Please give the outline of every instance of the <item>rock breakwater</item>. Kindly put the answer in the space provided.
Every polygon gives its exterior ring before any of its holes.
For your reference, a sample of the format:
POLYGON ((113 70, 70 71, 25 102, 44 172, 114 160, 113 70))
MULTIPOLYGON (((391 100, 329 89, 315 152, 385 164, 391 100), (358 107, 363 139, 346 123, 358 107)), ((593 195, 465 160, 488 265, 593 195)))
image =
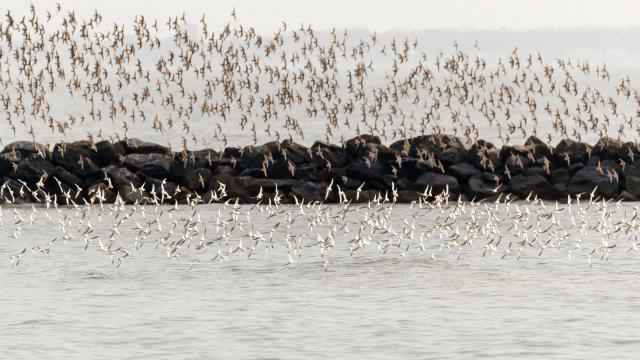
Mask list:
POLYGON ((640 199, 640 149, 637 144, 604 137, 592 145, 565 139, 553 147, 532 136, 523 145, 506 145, 498 147, 481 139, 468 147, 455 136, 432 134, 405 139, 384 146, 376 135, 360 135, 339 145, 318 141, 308 147, 288 140, 241 148, 229 147, 221 151, 210 149, 176 152, 162 145, 135 139, 129 139, 116 142, 103 141, 96 143, 81 141, 57 144, 51 148, 32 142, 19 141, 6 145, 0 154, 0 202, 76 204, 93 203, 178 203, 236 201, 240 203, 347 202, 392 201, 403 203, 445 196, 451 199, 482 200, 512 199, 534 197, 550 200, 563 200, 568 197, 593 196, 634 201, 640 199))

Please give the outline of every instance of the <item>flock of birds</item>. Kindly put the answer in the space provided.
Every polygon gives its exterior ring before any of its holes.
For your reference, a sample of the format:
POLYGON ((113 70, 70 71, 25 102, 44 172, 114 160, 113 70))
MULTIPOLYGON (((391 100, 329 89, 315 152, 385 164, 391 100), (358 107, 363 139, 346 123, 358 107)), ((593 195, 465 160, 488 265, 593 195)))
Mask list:
POLYGON ((170 259, 186 258, 193 265, 204 262, 228 261, 235 257, 250 257, 255 254, 286 251, 288 260, 284 266, 296 263, 303 253, 315 253, 320 256, 317 264, 327 270, 335 257, 356 256, 373 248, 376 254, 366 253, 367 258, 389 256, 400 261, 411 256, 434 262, 447 256, 459 259, 464 254, 498 257, 502 259, 519 259, 523 256, 541 256, 545 251, 569 257, 584 257, 591 264, 592 258, 605 262, 614 251, 639 252, 640 207, 601 199, 592 193, 588 199, 568 199, 567 203, 546 203, 536 198, 515 202, 508 195, 493 202, 449 201, 449 195, 444 192, 433 197, 428 188, 419 200, 398 208, 393 201, 379 197, 365 205, 345 201, 337 205, 328 205, 318 201, 293 205, 282 205, 275 199, 249 206, 231 202, 202 207, 196 198, 188 205, 167 206, 163 204, 126 206, 122 201, 114 204, 88 204, 65 207, 52 203, 43 206, 0 208, 0 232, 9 232, 7 242, 31 241, 33 245, 9 256, 11 267, 17 266, 25 257, 47 254, 66 243, 102 252, 118 267, 129 256, 147 247, 170 259), (47 238, 43 240, 43 227, 47 238))
MULTIPOLYGON (((430 133, 453 133, 470 145, 490 131, 505 145, 534 134, 546 139, 571 138, 579 140, 640 134, 638 115, 640 96, 628 77, 612 81, 606 65, 571 59, 546 60, 539 54, 521 55, 517 49, 494 63, 480 56, 479 44, 474 45, 477 54, 468 54, 456 43, 450 53, 428 53, 420 49, 417 39, 388 39, 375 33, 354 40, 345 32, 316 33, 308 24, 292 27, 283 22, 272 36, 264 36, 238 22, 236 12, 220 30, 210 31, 204 15, 194 31, 184 14, 161 22, 137 15, 130 30, 119 24, 106 24, 98 11, 85 20, 58 5, 40 15, 32 4, 28 16, 16 17, 8 10, 0 23, 0 103, 3 119, 0 142, 26 134, 34 141, 50 136, 60 141, 79 140, 78 134, 93 142, 104 139, 117 141, 142 128, 164 138, 174 151, 209 146, 223 148, 234 142, 257 142, 264 137, 274 140, 316 141, 308 133, 344 143, 349 134, 370 133, 386 141, 430 133), (600 86, 614 89, 615 95, 607 96, 600 86)), ((204 208, 198 195, 187 205, 162 206, 164 199, 149 205, 104 204, 98 195, 94 202, 61 207, 54 202, 28 207, 0 206, 0 232, 7 232, 11 245, 39 228, 57 229, 58 234, 9 256, 13 267, 30 255, 47 254, 60 243, 74 243, 104 252, 115 266, 147 245, 170 258, 189 257, 194 264, 203 260, 222 261, 280 247, 287 249, 289 266, 307 252, 318 252, 323 269, 330 267, 334 247, 345 245, 352 257, 371 247, 381 256, 395 252, 400 260, 413 252, 432 260, 449 253, 459 258, 466 251, 479 248, 481 255, 515 259, 527 253, 541 255, 545 250, 605 260, 615 251, 638 251, 639 208, 594 198, 551 204, 535 198, 516 203, 506 197, 493 203, 450 201, 447 193, 434 196, 426 188, 424 198, 398 210, 394 200, 382 195, 362 206, 345 201, 333 206, 320 202, 280 205, 277 198, 251 206, 229 202, 204 208)), ((224 198, 223 185, 214 197, 224 198)))
POLYGON ((84 19, 58 5, 41 15, 32 4, 27 16, 16 17, 8 10, 0 24, 0 104, 4 118, 2 138, 26 137, 59 141, 121 139, 135 132, 150 131, 155 138, 163 138, 175 150, 207 146, 221 149, 231 143, 243 146, 261 139, 312 142, 323 137, 332 142, 343 142, 352 135, 363 133, 378 135, 385 142, 427 133, 453 133, 470 145, 480 138, 495 138, 505 145, 532 135, 551 141, 557 139, 597 140, 603 136, 636 138, 640 131, 637 120, 640 95, 628 76, 612 80, 607 65, 567 58, 544 59, 540 53, 523 55, 515 48, 506 58, 484 59, 476 42, 470 54, 455 42, 450 53, 424 51, 416 39, 398 39, 374 33, 350 37, 348 31, 315 32, 309 25, 291 26, 283 21, 273 35, 263 35, 240 23, 234 9, 227 24, 211 32, 204 15, 197 24, 188 22, 185 14, 160 21, 137 15, 131 27, 115 23, 109 25, 98 11, 84 19))

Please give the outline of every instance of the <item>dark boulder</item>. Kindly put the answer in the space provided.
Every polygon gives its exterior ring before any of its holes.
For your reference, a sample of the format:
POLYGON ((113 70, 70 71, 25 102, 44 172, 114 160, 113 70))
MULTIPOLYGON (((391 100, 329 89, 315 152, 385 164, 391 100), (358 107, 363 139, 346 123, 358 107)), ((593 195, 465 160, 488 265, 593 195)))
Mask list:
MULTIPOLYGON (((299 201, 312 202, 316 201, 319 202, 324 202, 327 188, 327 184, 323 182, 297 181, 291 188, 291 194, 295 195, 299 201)), ((335 196, 336 191, 334 188, 329 195, 330 195, 327 201, 331 201, 335 196)))
POLYGON ((375 179, 381 180, 384 175, 388 173, 387 168, 381 161, 375 160, 372 161, 364 158, 360 158, 353 161, 346 169, 346 176, 359 180, 363 180, 363 181, 375 179))
POLYGON ((494 145, 488 142, 481 140, 479 140, 471 146, 468 152, 469 161, 481 170, 493 172, 500 171, 503 169, 503 164, 500 158, 500 150, 496 149, 494 145))
POLYGON ((267 178, 276 179, 287 179, 294 178, 297 171, 297 168, 295 164, 289 160, 285 160, 284 158, 279 158, 268 165, 267 172, 267 178))
POLYGON ((512 153, 512 154, 506 157, 503 161, 505 166, 507 166, 510 170, 515 171, 521 172, 531 165, 531 159, 524 155, 512 153))
POLYGON ((505 184, 501 184, 497 185, 494 183, 487 181, 481 176, 474 176, 468 179, 468 184, 465 191, 466 195, 469 199, 474 199, 478 200, 490 197, 500 193, 506 192, 510 190, 510 186, 505 184))
POLYGON ((175 154, 171 167, 171 173, 173 178, 181 178, 185 176, 188 171, 203 168, 211 170, 218 163, 219 155, 214 149, 204 149, 202 150, 181 152, 175 154))
POLYGON ((8 152, 0 154, 0 176, 10 175, 14 170, 14 166, 17 166, 23 158, 21 154, 16 152, 8 152))
POLYGON ((209 181, 212 175, 211 169, 204 168, 200 168, 187 171, 182 181, 182 185, 191 190, 201 192, 206 191, 208 188, 209 181))
POLYGON ((56 166, 52 175, 56 179, 67 184, 72 185, 78 185, 80 186, 83 182, 83 180, 69 171, 65 168, 61 166, 56 166))
POLYGON ((459 181, 464 182, 474 176, 481 174, 480 170, 474 166, 468 163, 458 163, 460 164, 455 164, 449 167, 447 172, 452 175, 456 177, 459 181))
POLYGON ((223 196, 222 189, 226 195, 226 198, 233 199, 238 199, 239 202, 244 203, 250 203, 252 200, 240 184, 238 183, 237 178, 233 173, 226 171, 219 171, 209 179, 209 189, 223 196))
POLYGON ((70 143, 64 143, 56 144, 51 155, 52 159, 55 163, 65 167, 74 174, 82 178, 96 174, 100 171, 98 155, 96 147, 92 142, 84 140, 70 143))
POLYGON ((443 164, 448 166, 462 163, 467 161, 468 157, 467 150, 462 147, 450 147, 445 149, 436 156, 443 164))
POLYGON ((481 174, 481 175, 484 180, 488 182, 496 184, 496 185, 505 182, 505 177, 501 175, 503 174, 498 173, 494 173, 486 171, 481 174))
POLYGON ((620 194, 618 198, 617 197, 618 200, 627 201, 637 202, 640 198, 636 195, 625 190, 623 190, 620 194))
POLYGON ((539 175, 524 176, 520 175, 512 178, 511 185, 511 192, 523 198, 527 197, 531 194, 543 199, 558 199, 565 195, 553 185, 544 177, 539 175))
POLYGON ((255 146, 252 145, 244 147, 241 151, 241 157, 238 165, 241 169, 256 168, 261 168, 264 166, 265 162, 268 163, 273 160, 273 153, 271 147, 266 144, 255 146))
POLYGON ((526 140, 525 145, 533 155, 536 160, 544 157, 548 159, 552 157, 553 153, 553 149, 551 148, 544 142, 536 136, 531 136, 526 140))
POLYGON ((240 185, 248 195, 253 197, 257 196, 261 188, 263 192, 271 193, 275 194, 277 189, 278 193, 281 195, 289 192, 291 188, 296 182, 295 180, 285 179, 260 179, 248 177, 240 177, 236 179, 240 185))
POLYGON ((564 184, 564 185, 568 184, 568 183, 570 179, 570 175, 569 170, 568 170, 564 168, 560 168, 553 171, 550 176, 550 182, 553 184, 564 184))
POLYGON ((126 156, 123 165, 132 171, 137 172, 141 172, 152 177, 161 179, 170 177, 171 175, 170 171, 173 160, 171 156, 157 153, 133 153, 126 156))
POLYGON ((603 137, 593 146, 592 155, 596 156, 602 160, 613 160, 618 161, 618 159, 622 159, 626 162, 632 162, 632 160, 638 153, 638 147, 633 143, 629 142, 625 143, 619 140, 608 137, 603 137))
POLYGON ((280 150, 284 158, 293 162, 297 166, 310 162, 311 160, 308 149, 304 146, 287 139, 281 143, 280 150))
POLYGON ((568 169, 570 176, 574 176, 578 171, 582 170, 585 166, 585 165, 581 163, 577 163, 575 164, 571 164, 568 169))
POLYGON ((267 176, 262 168, 246 168, 240 172, 240 176, 245 177, 263 178, 267 178, 267 176))
POLYGON ((619 193, 620 187, 620 182, 614 177, 615 170, 611 169, 603 169, 599 170, 593 166, 588 166, 580 170, 573 176, 571 178, 568 185, 568 189, 571 194, 576 195, 582 193, 586 194, 588 196, 597 186, 597 193, 608 198, 613 198, 619 193))
POLYGON ((114 164, 119 164, 123 160, 126 155, 126 151, 124 147, 120 142, 112 143, 108 141, 104 140, 96 143, 97 157, 97 164, 100 166, 106 166, 114 164))
POLYGON ((442 169, 441 166, 434 157, 431 157, 427 159, 418 159, 414 162, 412 167, 411 167, 411 163, 407 164, 410 168, 412 168, 411 177, 412 179, 416 179, 423 174, 427 172, 431 172, 442 173, 442 169))
POLYGON ((563 139, 556 145, 555 154, 555 160, 556 164, 566 167, 568 166, 567 159, 570 164, 585 163, 589 159, 590 155, 591 147, 587 144, 579 142, 574 141, 569 139, 563 139))
POLYGON ((402 203, 408 203, 415 202, 419 201, 420 197, 419 193, 415 191, 405 190, 399 190, 398 192, 398 196, 396 200, 397 202, 402 203))
POLYGON ((87 200, 91 203, 114 203, 116 199, 117 195, 113 188, 109 188, 107 184, 103 182, 98 182, 91 185, 86 188, 86 196, 87 200))
POLYGON ((27 141, 17 141, 8 144, 4 148, 0 153, 0 154, 11 153, 17 153, 21 155, 21 158, 25 158, 33 154, 39 154, 45 157, 48 155, 48 150, 45 146, 38 143, 27 141))
POLYGON ((119 188, 125 185, 133 184, 133 186, 137 187, 141 185, 142 181, 139 176, 129 170, 125 167, 120 167, 115 165, 111 165, 107 167, 102 169, 105 174, 110 178, 114 187, 119 188))
POLYGON ((544 167, 540 166, 534 166, 526 168, 523 172, 522 170, 522 174, 526 176, 538 175, 542 176, 546 178, 549 175, 544 167))
POLYGON ((228 165, 220 165, 222 166, 217 166, 213 168, 212 173, 212 175, 217 175, 221 173, 226 173, 230 175, 231 176, 238 176, 239 174, 236 168, 233 167, 228 165))
POLYGON ((28 203, 34 200, 31 195, 31 192, 25 190, 23 184, 14 179, 7 177, 3 177, 5 178, 0 178, 0 202, 8 202, 17 204, 28 203))
POLYGON ((638 163, 633 163, 635 164, 630 164, 625 167, 624 172, 624 178, 625 190, 629 193, 635 196, 640 196, 640 168, 638 163))
POLYGON ((531 150, 528 146, 524 145, 504 145, 499 149, 500 158, 504 163, 509 157, 516 156, 520 156, 528 158, 529 154, 531 150))
POLYGON ((36 184, 44 175, 48 176, 54 174, 56 166, 49 161, 35 154, 32 154, 20 162, 15 173, 11 177, 22 180, 31 186, 36 184))
POLYGON ((241 149, 237 147, 226 147, 223 152, 223 157, 227 159, 240 159, 242 156, 241 149))
POLYGON ((444 191, 448 188, 450 194, 459 194, 459 184, 456 178, 452 176, 446 175, 441 174, 433 172, 427 172, 420 176, 414 183, 414 189, 420 191, 425 190, 428 186, 432 191, 432 195, 438 195, 444 191))
POLYGON ((405 155, 416 157, 420 154, 426 152, 432 153, 438 156, 446 149, 453 148, 465 150, 464 144, 456 136, 437 134, 430 134, 415 137, 413 138, 397 141, 389 146, 393 151, 401 153, 405 155))
POLYGON ((315 181, 321 180, 319 179, 317 166, 314 164, 303 164, 296 167, 295 174, 294 178, 298 180, 315 181))
POLYGON ((127 204, 133 204, 137 203, 141 204, 146 203, 149 198, 150 200, 150 195, 145 188, 137 187, 134 188, 130 185, 122 185, 117 188, 117 193, 123 201, 127 204))
POLYGON ((168 147, 162 145, 144 141, 136 138, 131 138, 124 140, 120 141, 119 143, 125 150, 127 154, 163 154, 167 155, 172 153, 168 147))
POLYGON ((356 158, 364 154, 365 145, 370 144, 376 144, 380 146, 381 142, 378 136, 371 135, 367 134, 363 134, 355 137, 346 141, 345 146, 347 152, 351 157, 356 158))
POLYGON ((333 167, 342 167, 347 165, 349 161, 349 157, 346 151, 342 147, 324 142, 320 141, 316 141, 310 149, 311 153, 312 161, 319 166, 326 167, 327 162, 333 167))

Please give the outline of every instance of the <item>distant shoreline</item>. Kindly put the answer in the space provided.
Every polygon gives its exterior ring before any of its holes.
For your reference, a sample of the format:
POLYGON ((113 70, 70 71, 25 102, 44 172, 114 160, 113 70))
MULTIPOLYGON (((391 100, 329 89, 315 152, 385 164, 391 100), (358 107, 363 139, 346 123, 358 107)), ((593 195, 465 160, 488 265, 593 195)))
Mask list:
POLYGON ((9 144, 0 153, 0 203, 42 203, 67 205, 93 203, 157 204, 196 203, 235 201, 242 203, 346 203, 388 202, 407 203, 437 199, 488 201, 533 198, 564 201, 569 197, 596 198, 635 201, 640 200, 640 149, 635 143, 603 138, 593 145, 566 139, 552 147, 532 135, 523 145, 505 145, 499 148, 481 139, 467 147, 455 136, 432 134, 396 141, 386 147, 377 136, 360 135, 340 145, 317 141, 309 148, 288 140, 241 148, 229 147, 221 152, 210 149, 175 152, 164 146, 136 139, 128 139, 113 143, 106 141, 95 143, 84 141, 57 144, 51 149, 33 142, 20 141, 9 144))

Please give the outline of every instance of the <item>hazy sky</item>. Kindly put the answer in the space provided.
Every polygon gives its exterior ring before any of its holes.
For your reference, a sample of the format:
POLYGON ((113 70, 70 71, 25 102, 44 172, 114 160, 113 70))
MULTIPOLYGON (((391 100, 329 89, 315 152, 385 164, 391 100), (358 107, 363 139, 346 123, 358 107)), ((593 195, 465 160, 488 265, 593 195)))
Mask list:
MULTIPOLYGON (((106 20, 129 23, 136 13, 160 19, 186 11, 188 20, 196 22, 204 12, 213 25, 229 21, 231 9, 235 6, 240 23, 253 26, 259 31, 269 33, 276 29, 281 19, 296 25, 300 22, 309 23, 316 29, 336 27, 364 28, 381 31, 443 28, 468 29, 515 29, 595 27, 640 27, 640 2, 631 0, 485 0, 394 0, 390 1, 370 0, 325 0, 315 1, 293 0, 181 0, 164 1, 158 0, 116 0, 100 1, 78 0, 58 0, 67 9, 75 9, 82 14, 90 13, 95 8, 100 9, 106 20)), ((14 12, 24 12, 32 1, 26 0, 2 0, 2 7, 9 8, 14 12)), ((38 8, 52 7, 54 2, 33 0, 38 8)))

